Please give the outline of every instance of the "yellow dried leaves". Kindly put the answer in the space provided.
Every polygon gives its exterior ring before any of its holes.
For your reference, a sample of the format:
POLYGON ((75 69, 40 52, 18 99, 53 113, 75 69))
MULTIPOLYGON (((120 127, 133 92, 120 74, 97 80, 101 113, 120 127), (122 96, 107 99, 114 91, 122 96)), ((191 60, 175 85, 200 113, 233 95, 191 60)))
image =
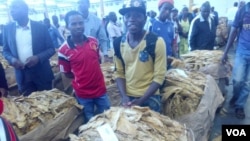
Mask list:
POLYGON ((191 52, 190 52, 181 56, 182 57, 185 64, 185 68, 190 71, 201 71, 205 73, 205 74, 209 74, 215 78, 215 79, 220 78, 230 77, 232 68, 230 62, 226 62, 225 66, 221 64, 221 58, 223 54, 223 51, 219 50, 196 50, 191 52))
POLYGON ((109 110, 103 113, 92 118, 87 124, 80 126, 79 130, 79 134, 78 136, 70 134, 71 141, 85 141, 102 140, 97 130, 96 129, 101 126, 105 124, 109 124, 117 137, 119 141, 187 141, 188 139, 187 135, 185 135, 185 127, 176 121, 172 120, 168 117, 155 112, 146 107, 138 107, 136 106, 131 108, 113 107, 109 110))
POLYGON ((0 54, 0 61, 3 66, 4 69, 10 68, 11 67, 5 58, 3 57, 1 51, 0 54))
POLYGON ((74 97, 69 96, 60 91, 56 89, 52 89, 54 90, 47 91, 33 92, 30 96, 26 97, 16 97, 6 98, 2 99, 4 100, 5 109, 2 116, 9 120, 13 125, 15 130, 19 136, 23 135, 27 133, 43 123, 49 120, 56 118, 67 111, 74 106, 76 106, 80 108, 83 108, 77 104, 74 97))
POLYGON ((163 113, 168 116, 175 119, 183 115, 188 114, 194 112, 197 108, 204 93, 204 90, 206 82, 206 76, 203 74, 199 72, 192 72, 176 69, 172 69, 167 72, 166 77, 166 86, 164 90, 163 91, 162 99, 163 105, 163 113))

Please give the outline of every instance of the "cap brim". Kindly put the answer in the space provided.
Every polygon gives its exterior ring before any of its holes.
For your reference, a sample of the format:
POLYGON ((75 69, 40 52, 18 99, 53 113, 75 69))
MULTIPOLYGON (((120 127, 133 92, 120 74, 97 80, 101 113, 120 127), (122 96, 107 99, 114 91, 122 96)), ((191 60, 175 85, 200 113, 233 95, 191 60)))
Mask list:
POLYGON ((123 8, 119 10, 119 12, 121 15, 125 15, 127 13, 131 11, 136 11, 141 13, 146 14, 146 10, 142 9, 143 8, 134 7, 130 7, 128 8, 123 8))

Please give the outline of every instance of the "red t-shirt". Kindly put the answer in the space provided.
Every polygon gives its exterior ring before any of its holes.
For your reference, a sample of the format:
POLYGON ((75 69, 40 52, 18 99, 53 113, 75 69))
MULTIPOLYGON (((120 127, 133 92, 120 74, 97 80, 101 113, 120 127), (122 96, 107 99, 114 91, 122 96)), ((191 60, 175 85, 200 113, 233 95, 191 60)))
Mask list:
POLYGON ((102 73, 99 61, 99 56, 98 43, 96 39, 91 37, 86 37, 86 41, 81 45, 75 45, 68 39, 60 48, 58 52, 60 72, 67 73, 72 72, 74 75, 74 80, 72 81, 72 85, 75 91, 77 96, 81 98, 96 98, 101 96, 106 93, 106 88, 104 80, 103 73, 102 73))

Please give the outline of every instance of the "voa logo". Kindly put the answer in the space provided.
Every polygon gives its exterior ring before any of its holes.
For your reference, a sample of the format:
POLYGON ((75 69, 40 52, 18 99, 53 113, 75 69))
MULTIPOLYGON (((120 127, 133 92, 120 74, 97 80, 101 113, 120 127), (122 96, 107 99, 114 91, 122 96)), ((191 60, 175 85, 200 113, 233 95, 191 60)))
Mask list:
POLYGON ((246 136, 246 133, 244 129, 226 129, 227 135, 230 136, 246 136))

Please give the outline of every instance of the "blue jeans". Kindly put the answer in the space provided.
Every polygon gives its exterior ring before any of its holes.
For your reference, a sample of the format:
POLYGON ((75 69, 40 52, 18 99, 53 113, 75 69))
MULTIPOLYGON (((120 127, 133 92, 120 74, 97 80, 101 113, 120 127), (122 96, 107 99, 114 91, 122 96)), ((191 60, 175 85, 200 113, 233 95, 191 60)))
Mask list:
POLYGON ((235 61, 233 71, 233 96, 231 100, 233 103, 235 108, 244 108, 244 106, 247 100, 250 90, 250 56, 238 53, 236 53, 235 61))
MULTIPOLYGON (((160 113, 161 111, 161 96, 159 95, 154 95, 150 97, 141 105, 139 106, 145 107, 149 107, 150 109, 160 113)), ((133 97, 129 96, 130 100, 131 101, 135 99, 138 99, 138 97, 133 97)))
POLYGON ((109 99, 107 94, 104 94, 103 96, 96 98, 91 98, 87 99, 83 98, 80 98, 76 96, 77 100, 79 103, 80 104, 84 106, 83 110, 84 118, 85 118, 84 122, 87 123, 91 118, 97 114, 99 114, 103 112, 105 111, 103 110, 108 110, 110 108, 110 104, 109 99), (95 109, 95 105, 96 107, 96 112, 95 109))

